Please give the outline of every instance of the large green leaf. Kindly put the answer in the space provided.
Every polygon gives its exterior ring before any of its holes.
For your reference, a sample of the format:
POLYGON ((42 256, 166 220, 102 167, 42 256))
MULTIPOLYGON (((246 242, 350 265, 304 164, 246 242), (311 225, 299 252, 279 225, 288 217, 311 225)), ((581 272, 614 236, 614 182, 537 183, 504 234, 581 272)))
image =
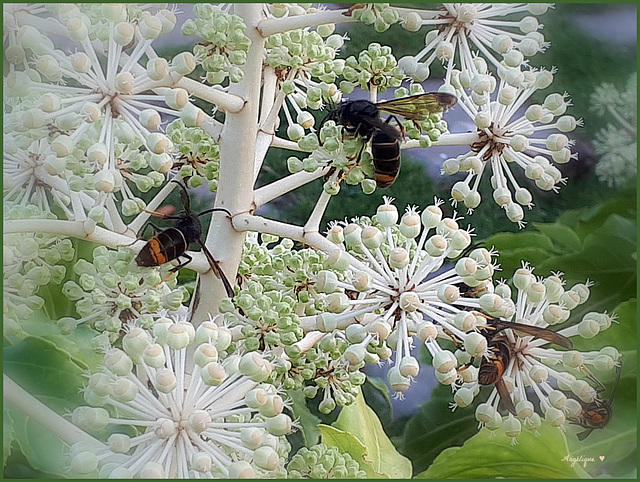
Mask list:
POLYGON ((11 453, 13 441, 15 440, 15 435, 14 422, 5 405, 3 408, 3 465, 5 465, 8 457, 11 453))
POLYGON ((14 425, 16 440, 22 452, 32 468, 49 474, 53 474, 64 477, 68 476, 68 447, 59 439, 52 434, 41 425, 21 412, 16 409, 11 411, 14 421, 14 425))
POLYGON ((364 444, 357 439, 354 435, 344 431, 328 425, 320 424, 319 427, 321 434, 321 439, 324 444, 337 447, 342 453, 347 453, 360 464, 360 469, 365 471, 368 478, 390 478, 390 476, 376 472, 371 462, 366 459, 367 449, 364 444))
POLYGON ((564 250, 574 251, 581 246, 581 240, 575 231, 568 226, 558 223, 533 223, 534 227, 544 235, 556 246, 564 250))
MULTIPOLYGON (((410 478, 412 474, 411 462, 406 458, 398 453, 385 433, 379 420, 375 413, 366 403, 361 392, 352 404, 343 408, 333 427, 334 428, 351 435, 365 448, 365 452, 361 454, 357 452, 354 454, 340 446, 341 450, 348 452, 357 460, 361 459, 374 470, 377 477, 396 478, 410 478)), ((332 445, 331 441, 325 441, 325 433, 323 429, 323 442, 332 445)), ((351 444, 351 449, 357 448, 351 444)))
MULTIPOLYGON (((82 376, 83 368, 69 353, 56 347, 53 343, 38 337, 28 337, 19 343, 4 348, 4 372, 31 394, 60 414, 82 403, 82 397, 79 390, 84 380, 82 376)), ((42 472, 65 476, 65 460, 63 456, 66 449, 65 444, 36 422, 16 408, 11 411, 16 441, 31 467, 42 472)))
POLYGON ((51 408, 61 413, 82 403, 83 399, 79 390, 85 380, 82 376, 84 368, 67 352, 58 348, 51 342, 38 337, 29 337, 15 345, 3 348, 3 368, 5 373, 26 390, 51 408))
POLYGON ((637 436, 637 417, 635 401, 620 399, 616 396, 612 408, 612 417, 609 423, 601 429, 593 430, 582 442, 577 439, 576 434, 581 433, 584 429, 579 426, 571 425, 567 433, 567 438, 572 458, 578 457, 594 460, 587 464, 586 470, 594 477, 622 477, 636 468, 637 436))
POLYGON ((301 390, 287 390, 287 395, 293 401, 291 410, 301 428, 302 442, 303 446, 310 447, 318 443, 320 436, 320 431, 318 427, 320 420, 318 417, 311 413, 306 403, 306 398, 301 390))
POLYGON ((95 350, 91 341, 98 333, 87 325, 81 324, 70 335, 62 335, 57 325, 55 320, 50 319, 45 313, 38 311, 33 314, 29 320, 22 322, 22 328, 28 335, 43 338, 52 343, 59 349, 67 352, 78 365, 91 370, 95 370, 102 362, 103 356, 100 352, 95 350))
POLYGON ((419 412, 413 416, 406 426, 402 441, 401 452, 412 461, 414 468, 414 473, 419 473, 426 469, 442 451, 452 446, 461 445, 468 439, 477 433, 477 424, 473 408, 459 408, 453 413, 449 407, 453 400, 453 396, 450 387, 438 384, 432 391, 430 400, 421 406, 419 412))
POLYGON ((444 450, 427 470, 416 477, 440 479, 445 478, 467 479, 472 478, 526 478, 537 479, 550 478, 554 479, 583 477, 587 475, 577 463, 572 466, 565 437, 560 429, 543 424, 539 431, 539 436, 535 436, 532 432, 525 430, 518 436, 518 443, 514 445, 506 435, 492 433, 485 428, 471 438, 461 447, 454 447, 444 450))

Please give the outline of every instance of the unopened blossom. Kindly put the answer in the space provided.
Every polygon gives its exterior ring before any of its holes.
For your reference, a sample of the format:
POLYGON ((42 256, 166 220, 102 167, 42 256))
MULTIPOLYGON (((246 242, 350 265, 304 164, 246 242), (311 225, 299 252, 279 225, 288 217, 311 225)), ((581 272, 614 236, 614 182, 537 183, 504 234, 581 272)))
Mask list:
MULTIPOLYGON (((42 286, 59 285, 65 277, 66 269, 63 263, 71 261, 76 253, 70 239, 44 233, 13 233, 3 235, 3 331, 6 336, 13 336, 22 334, 21 322, 30 320, 34 312, 42 308, 45 301, 38 293, 42 286)), ((47 216, 37 206, 31 205, 25 206, 5 203, 3 213, 3 219, 39 219, 47 216)))
POLYGON ((400 17, 397 10, 388 3, 370 3, 368 4, 357 4, 350 8, 349 13, 353 19, 364 23, 368 25, 373 25, 376 32, 382 32, 387 30, 391 25, 396 23, 399 21, 400 17))
POLYGON ((329 333, 319 336, 317 332, 306 337, 300 322, 300 317, 318 314, 325 310, 325 303, 317 294, 314 287, 318 273, 326 268, 327 255, 309 248, 295 249, 293 241, 285 238, 280 241, 276 236, 261 234, 261 243, 251 240, 246 241, 239 272, 243 279, 240 290, 234 298, 222 300, 219 310, 236 337, 239 349, 261 353, 274 367, 267 380, 290 390, 302 390, 307 397, 314 398, 321 392, 320 411, 328 413, 355 400, 357 389, 365 380, 365 376, 358 369, 342 362, 341 358, 348 346, 347 341, 342 337, 329 333))
POLYGON ((512 76, 513 71, 502 69, 498 80, 486 71, 473 75, 456 70, 452 71, 451 86, 444 86, 458 97, 458 106, 464 110, 477 126, 478 141, 472 144, 470 152, 447 160, 443 165, 443 173, 467 172, 465 179, 454 184, 451 193, 454 201, 463 203, 472 212, 483 200, 478 188, 483 175, 491 175, 492 198, 504 211, 509 220, 523 226, 524 212, 523 207, 533 208, 533 197, 528 188, 520 185, 514 175, 514 170, 519 170, 541 190, 557 192, 561 184, 566 182, 561 172, 554 164, 562 164, 577 158, 577 154, 570 152, 574 142, 564 134, 582 125, 582 121, 564 113, 571 104, 566 94, 553 93, 546 96, 542 104, 526 104, 535 91, 548 88, 553 80, 553 73, 547 70, 519 72, 512 76))
POLYGON ((112 342, 120 337, 122 327, 136 320, 139 325, 150 328, 153 323, 152 314, 161 309, 177 309, 189 294, 184 287, 176 287, 176 278, 170 271, 171 265, 167 264, 159 267, 138 267, 134 259, 134 251, 126 247, 110 250, 104 246, 94 248, 92 262, 80 258, 74 265, 73 271, 77 277, 77 281, 69 280, 63 285, 63 295, 75 303, 75 309, 80 318, 65 317, 58 320, 58 325, 63 333, 70 333, 81 323, 88 323, 100 332, 108 332, 112 342))
MULTIPOLYGON (((119 191, 124 201, 129 199, 128 211, 135 205, 137 213, 145 206, 137 201, 127 184, 135 184, 143 193, 162 181, 161 169, 149 173, 147 166, 158 163, 155 157, 169 157, 173 144, 161 131, 164 116, 185 118, 195 126, 197 110, 190 102, 188 93, 183 89, 171 87, 179 78, 192 72, 196 65, 192 53, 180 53, 170 61, 156 56, 152 48, 153 41, 160 35, 171 31, 176 23, 174 12, 158 8, 156 12, 123 5, 51 5, 46 20, 40 15, 19 15, 13 28, 16 45, 26 52, 24 59, 13 58, 5 78, 5 95, 18 101, 36 96, 37 104, 14 114, 23 128, 48 139, 48 146, 38 145, 45 169, 33 171, 39 183, 60 191, 60 181, 66 182, 75 193, 83 191, 93 198, 93 211, 101 209, 119 191), (71 44, 63 50, 56 48, 48 33, 65 36, 71 44), (61 178, 52 180, 44 174, 61 178)), ((89 209, 83 200, 75 200, 66 210, 73 213, 70 219, 84 220, 89 209)))
POLYGON ((637 74, 633 73, 630 77, 624 90, 620 91, 612 84, 606 83, 598 87, 591 97, 593 108, 605 118, 612 121, 596 133, 594 147, 597 153, 601 156, 595 168, 596 174, 601 181, 612 187, 622 186, 637 176, 637 74))
POLYGON ((407 76, 420 83, 429 77, 431 64, 437 59, 444 63, 448 71, 455 67, 466 72, 475 72, 477 61, 486 66, 488 61, 494 71, 504 65, 519 70, 524 63, 526 58, 544 50, 548 44, 539 30, 543 27, 536 17, 546 12, 551 4, 528 4, 520 3, 498 4, 488 4, 455 3, 445 4, 439 10, 401 11, 401 24, 408 30, 415 32, 426 26, 431 27, 426 36, 424 48, 415 55, 403 57, 399 62, 399 66, 407 76), (531 14, 517 20, 513 18, 522 13, 531 14))
POLYGON ((332 333, 347 341, 348 346, 342 358, 352 367, 362 367, 365 362, 391 358, 393 349, 395 365, 387 376, 392 387, 398 393, 406 391, 419 370, 418 361, 410 355, 416 335, 432 353, 439 381, 451 385, 457 378, 456 365, 449 362, 455 358, 452 353, 442 350, 436 339, 444 331, 464 336, 466 328, 457 326, 456 316, 473 309, 482 309, 500 316, 510 313, 511 307, 493 293, 492 276, 495 268, 491 255, 486 249, 478 249, 454 263, 453 259, 461 256, 472 240, 469 232, 460 228, 454 218, 444 218, 438 204, 428 206, 420 215, 415 208, 409 208, 399 221, 399 212, 388 197, 372 219, 360 218, 342 226, 334 224, 327 236, 338 245, 327 260, 328 269, 319 273, 312 288, 315 297, 323 301, 323 310, 316 315, 301 318, 302 328, 332 333))
POLYGON ((193 187, 197 187, 206 181, 211 192, 217 192, 220 163, 220 153, 219 144, 203 129, 199 127, 187 127, 182 120, 177 119, 167 126, 167 135, 172 141, 179 155, 176 159, 170 159, 165 169, 177 169, 179 176, 193 187))
MULTIPOLYGON (((275 107, 282 107, 287 125, 287 137, 295 142, 304 136, 306 131, 312 131, 315 124, 315 117, 305 109, 319 110, 325 106, 338 104, 341 99, 341 93, 334 82, 344 69, 344 60, 336 60, 336 54, 345 42, 341 35, 333 33, 335 27, 332 23, 312 29, 300 29, 282 33, 275 33, 266 38, 266 63, 273 68, 279 93, 275 107)), ((276 112, 272 110, 271 117, 276 112)), ((279 118, 273 118, 274 123, 279 118)))
POLYGON ((98 431, 108 427, 111 433, 104 446, 98 447, 81 442, 70 448, 70 463, 73 474, 106 478, 254 478, 280 474, 290 447, 283 436, 291 432, 291 420, 283 411, 285 403, 275 386, 261 383, 271 366, 256 354, 223 356, 231 341, 231 334, 211 321, 204 322, 196 329, 186 320, 187 310, 182 308, 169 317, 161 316, 155 320, 152 335, 144 329, 132 325, 122 340, 122 348, 106 347, 102 370, 89 375, 84 395, 90 406, 80 406, 72 412, 72 422, 85 430, 98 431))
POLYGON ((360 469, 358 462, 347 452, 341 452, 339 448, 335 446, 330 446, 322 443, 314 445, 310 448, 302 447, 291 459, 287 467, 288 473, 288 478, 298 479, 301 478, 324 479, 341 479, 366 478, 366 472, 360 469))
MULTIPOLYGON (((578 337, 589 339, 609 328, 616 317, 606 313, 589 312, 577 323, 565 326, 573 310, 588 300, 590 283, 579 283, 566 290, 560 273, 544 278, 536 277, 531 267, 525 264, 513 276, 515 311, 511 317, 500 317, 501 329, 489 328, 483 331, 491 349, 497 349, 500 342, 510 354, 499 363, 504 363, 504 371, 499 378, 506 388, 515 412, 502 415, 507 404, 493 385, 488 400, 476 407, 475 415, 480 424, 492 431, 501 429, 514 440, 522 429, 537 430, 543 419, 552 426, 564 427, 570 419, 578 418, 585 405, 595 400, 601 387, 593 373, 610 372, 619 366, 620 353, 613 347, 605 347, 598 351, 583 352, 572 349, 571 338, 578 337), (535 334, 519 331, 517 327, 503 329, 511 322, 551 331, 535 334), (554 332, 563 338, 554 337, 554 332)), ((470 406, 482 387, 478 382, 478 368, 466 366, 459 370, 463 382, 454 395, 454 408, 470 406)), ((494 290, 508 300, 512 294, 511 287, 501 282, 494 290)), ((458 354, 460 360, 468 360, 475 355, 463 352, 458 354)), ((489 352, 485 364, 495 356, 489 352)))
POLYGON ((190 36, 197 35, 205 41, 197 43, 194 48, 194 54, 206 73, 205 79, 208 83, 216 85, 222 84, 227 78, 233 83, 239 82, 244 75, 242 67, 246 62, 247 52, 251 44, 250 40, 246 35, 246 26, 242 18, 229 12, 230 5, 215 5, 203 3, 194 5, 193 11, 197 18, 193 19, 187 19, 182 26, 182 34, 190 36))

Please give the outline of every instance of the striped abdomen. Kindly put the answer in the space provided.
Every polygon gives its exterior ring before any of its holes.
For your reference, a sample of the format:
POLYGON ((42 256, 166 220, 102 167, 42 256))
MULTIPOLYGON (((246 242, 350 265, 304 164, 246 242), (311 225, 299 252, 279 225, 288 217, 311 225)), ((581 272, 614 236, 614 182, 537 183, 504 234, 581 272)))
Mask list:
POLYGON ((372 154, 377 186, 380 188, 385 188, 391 185, 397 177, 400 169, 400 139, 378 129, 374 133, 372 139, 372 154))
POLYGON ((187 250, 188 244, 182 232, 178 229, 172 227, 158 233, 151 239, 147 243, 140 251, 135 259, 138 266, 159 266, 177 258, 187 250))

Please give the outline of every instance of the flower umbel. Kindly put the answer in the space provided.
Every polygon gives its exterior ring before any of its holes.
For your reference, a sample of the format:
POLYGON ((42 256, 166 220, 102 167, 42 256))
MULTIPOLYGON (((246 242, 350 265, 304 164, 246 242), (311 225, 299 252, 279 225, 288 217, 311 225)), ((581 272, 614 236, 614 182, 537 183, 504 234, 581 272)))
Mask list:
MULTIPOLYGON (((487 401, 476 408, 476 419, 492 431, 502 428, 508 436, 516 438, 523 427, 536 431, 543 418, 553 426, 564 426, 569 418, 576 418, 581 412, 583 403, 593 402, 597 396, 598 382, 594 386, 588 382, 597 380, 591 370, 599 373, 613 370, 617 366, 620 355, 614 347, 606 347, 596 352, 580 352, 572 349, 570 338, 577 335, 590 339, 609 327, 616 317, 603 313, 588 312, 578 324, 551 331, 550 326, 561 324, 568 320, 572 310, 589 298, 589 283, 575 285, 566 291, 560 273, 544 278, 536 278, 527 264, 515 272, 513 279, 517 292, 514 318, 506 317, 497 324, 490 319, 484 333, 488 339, 491 355, 482 361, 479 372, 473 368, 470 374, 464 374, 468 369, 461 370, 465 383, 455 392, 455 406, 469 406, 482 385, 495 385, 487 401), (504 418, 497 410, 501 404, 511 412, 504 418)), ((495 290, 505 298, 510 298, 511 290, 507 284, 499 283, 495 290)))
POLYGON ((222 356, 232 339, 213 322, 203 322, 196 331, 186 320, 184 310, 169 318, 163 315, 156 321, 153 331, 155 339, 142 329, 134 327, 123 341, 123 349, 106 348, 103 371, 90 375, 85 397, 94 407, 82 406, 75 409, 72 418, 74 423, 87 430, 100 430, 105 427, 137 427, 140 434, 134 437, 129 431, 112 433, 105 447, 97 448, 81 443, 71 448, 71 467, 78 473, 85 475, 95 474, 97 468, 100 477, 131 478, 248 478, 264 476, 281 468, 289 447, 283 436, 291 431, 291 419, 283 413, 284 403, 275 387, 257 382, 245 373, 244 358, 237 355, 222 356), (187 351, 194 353, 195 367, 191 367, 187 357, 187 351), (101 407, 114 407, 120 415, 112 417, 107 409, 101 407))

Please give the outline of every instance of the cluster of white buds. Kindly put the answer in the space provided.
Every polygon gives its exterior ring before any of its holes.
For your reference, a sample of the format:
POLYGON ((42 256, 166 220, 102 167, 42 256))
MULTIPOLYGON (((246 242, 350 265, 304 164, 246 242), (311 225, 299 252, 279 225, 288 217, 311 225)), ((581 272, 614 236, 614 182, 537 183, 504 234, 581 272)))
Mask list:
POLYGON ((81 318, 63 317, 57 322, 62 333, 70 333, 81 323, 89 323, 100 332, 109 332, 110 340, 114 341, 120 338, 122 327, 134 321, 145 328, 149 328, 155 323, 152 314, 161 309, 177 309, 189 295, 185 287, 176 287, 176 275, 169 277, 171 265, 140 268, 135 263, 133 250, 123 247, 111 251, 103 245, 94 249, 92 262, 80 258, 75 264, 73 270, 78 277, 77 282, 69 279, 63 286, 63 294, 70 300, 75 302, 75 309, 81 318))
POLYGON ((246 244, 239 270, 244 280, 240 290, 233 300, 227 298, 221 302, 220 309, 233 332, 238 334, 237 345, 248 352, 261 352, 274 367, 265 381, 281 385, 286 389, 303 390, 306 397, 315 398, 320 390, 324 393, 318 408, 325 413, 352 402, 357 394, 357 389, 365 380, 365 376, 355 368, 340 361, 349 343, 339 336, 328 334, 312 342, 304 338, 304 334, 299 317, 316 315, 330 309, 315 288, 317 278, 326 268, 327 255, 309 248, 294 250, 294 243, 289 239, 283 239, 272 247, 267 246, 278 241, 276 236, 261 234, 261 244, 249 240, 246 244))
POLYGON ((491 255, 486 249, 476 249, 447 268, 447 264, 464 253, 471 243, 470 233, 459 227, 455 218, 444 218, 438 203, 427 207, 420 215, 415 208, 409 208, 399 221, 398 212, 391 199, 387 198, 372 219, 360 218, 342 226, 336 222, 329 230, 327 237, 339 246, 327 259, 329 269, 319 272, 313 287, 315 295, 323 300, 325 308, 320 314, 300 318, 304 330, 334 333, 349 343, 342 357, 350 366, 360 368, 365 364, 391 358, 395 350, 395 366, 389 371, 388 379, 392 388, 400 394, 408 389, 413 378, 418 374, 419 364, 411 354, 414 335, 433 353, 439 382, 452 385, 457 379, 456 364, 449 366, 444 359, 455 359, 452 353, 441 349, 435 339, 445 331, 464 338, 469 328, 458 325, 458 319, 472 309, 485 311, 495 316, 512 316, 512 304, 493 294, 492 277, 495 269, 491 255))
MULTIPOLYGON (((551 426, 565 426, 569 419, 578 419, 586 405, 595 401, 602 386, 594 375, 609 372, 619 366, 620 353, 613 347, 606 347, 594 352, 582 352, 572 349, 571 337, 578 336, 588 339, 609 328, 616 317, 605 313, 588 312, 578 323, 558 329, 554 329, 568 320, 573 309, 586 302, 589 296, 589 283, 577 284, 566 290, 560 273, 544 278, 537 278, 528 265, 524 264, 522 268, 516 271, 512 280, 517 292, 513 317, 502 317, 498 326, 490 317, 481 335, 488 342, 489 350, 479 367, 465 366, 459 370, 462 383, 455 391, 453 408, 470 406, 483 385, 503 384, 502 392, 494 387, 487 401, 477 406, 475 415, 480 424, 492 431, 502 429, 505 434, 513 438, 512 444, 523 428, 536 432, 544 418, 551 426), (504 417, 499 410, 500 406, 509 408, 510 413, 504 417)), ((471 358, 479 358, 477 354, 471 352, 466 345, 455 354, 459 363, 469 363, 471 358)), ((503 282, 495 287, 495 293, 508 300, 512 295, 511 288, 503 282)))
POLYGON ((362 22, 367 25, 373 25, 376 32, 384 32, 392 25, 396 23, 401 19, 396 9, 388 3, 371 3, 369 4, 358 4, 351 9, 351 16, 356 20, 362 22))
POLYGON ((186 320, 184 309, 169 316, 159 316, 151 332, 132 325, 122 340, 122 348, 106 347, 102 370, 89 374, 84 396, 90 406, 78 406, 72 413, 72 422, 85 430, 97 432, 109 427, 111 433, 105 445, 97 446, 83 442, 72 445, 70 452, 72 472, 78 475, 105 478, 250 478, 281 474, 290 447, 284 436, 292 430, 292 420, 282 411, 287 405, 275 387, 260 382, 268 362, 261 360, 259 369, 252 353, 243 355, 225 354, 231 342, 231 333, 210 320, 196 328, 186 320), (193 360, 186 356, 188 352, 193 354, 193 360))
POLYGON ((335 29, 335 24, 325 24, 313 29, 302 29, 270 35, 266 40, 267 63, 274 68, 280 85, 281 95, 284 95, 282 106, 287 124, 287 137, 296 142, 305 135, 305 131, 312 130, 315 123, 314 115, 304 109, 320 110, 328 103, 335 105, 341 101, 341 93, 334 82, 344 68, 344 60, 335 59, 336 53, 344 45, 344 39, 341 35, 333 33, 335 29))
POLYGON ((371 43, 366 50, 361 51, 357 58, 353 56, 348 57, 344 62, 344 67, 342 74, 345 80, 340 82, 340 88, 344 94, 348 94, 352 92, 357 85, 364 90, 376 90, 383 93, 388 87, 399 87, 406 76, 399 69, 397 60, 392 53, 391 47, 387 46, 383 46, 378 43, 371 43))
POLYGON ((175 120, 168 125, 166 133, 173 143, 180 156, 166 164, 166 170, 174 168, 178 170, 177 175, 188 183, 193 188, 200 186, 206 181, 211 192, 217 192, 220 162, 220 155, 219 144, 203 129, 199 127, 187 127, 182 120, 175 120))
POLYGON ((197 18, 185 20, 181 30, 183 35, 200 37, 205 41, 195 45, 193 52, 198 61, 206 73, 205 80, 212 85, 220 85, 228 78, 230 83, 236 83, 242 80, 244 73, 241 67, 246 63, 247 55, 251 42, 245 33, 247 27, 241 17, 229 13, 230 5, 223 6, 202 3, 193 5, 193 11, 197 18))
POLYGON ((601 157, 595 168, 596 174, 601 181, 612 187, 622 186, 637 176, 637 73, 633 73, 630 77, 624 90, 618 91, 614 85, 607 83, 603 84, 597 88, 591 97, 593 108, 600 114, 614 120, 596 133, 594 146, 596 151, 601 157))
MULTIPOLYGON (((3 333, 8 337, 22 334, 21 322, 30 320, 34 312, 44 306, 44 299, 37 294, 41 286, 61 284, 65 276, 66 268, 61 263, 71 261, 76 253, 70 239, 47 234, 21 233, 3 235, 3 333)), ((32 205, 4 205, 3 219, 16 219, 43 218, 43 212, 37 207, 32 205)))
POLYGON ((553 72, 547 70, 519 72, 514 76, 510 75, 511 71, 501 69, 498 81, 488 72, 486 62, 479 58, 475 60, 477 74, 452 70, 449 80, 452 84, 443 87, 458 97, 458 104, 473 121, 477 127, 478 141, 471 145, 471 149, 468 153, 446 160, 443 166, 443 173, 452 174, 466 172, 465 179, 454 184, 451 193, 454 201, 464 203, 471 213, 482 201, 478 188, 483 175, 490 167, 494 201, 504 210, 509 220, 523 226, 524 213, 523 206, 531 208, 533 204, 530 190, 519 185, 511 170, 518 169, 541 190, 558 192, 559 186, 566 181, 561 172, 553 163, 563 164, 578 157, 570 152, 573 142, 565 134, 583 123, 564 113, 570 104, 566 94, 549 94, 542 104, 531 104, 522 112, 524 105, 535 92, 549 87, 553 80, 553 72))
POLYGON ((195 125, 202 112, 190 103, 185 89, 165 87, 168 77, 172 83, 182 76, 190 74, 196 67, 195 57, 189 53, 178 54, 170 62, 154 54, 151 43, 160 35, 171 32, 176 23, 174 12, 158 8, 156 13, 122 5, 109 4, 100 6, 69 5, 48 7, 53 15, 45 19, 40 16, 21 15, 21 25, 10 34, 13 50, 23 49, 25 55, 12 55, 8 74, 5 78, 6 95, 20 101, 20 108, 11 112, 11 124, 19 139, 9 143, 10 154, 14 145, 25 148, 25 138, 47 139, 29 148, 35 153, 31 162, 15 153, 14 165, 8 167, 12 175, 15 171, 30 172, 33 179, 58 194, 54 199, 70 219, 85 220, 88 213, 93 218, 106 218, 104 205, 119 191, 126 202, 128 213, 134 214, 144 207, 127 184, 133 184, 143 192, 159 185, 173 147, 171 141, 160 131, 164 116, 181 117, 189 125, 195 125), (45 34, 52 30, 78 45, 76 53, 68 54, 57 48, 45 34))
POLYGON ((521 3, 501 4, 479 4, 459 3, 457 4, 446 4, 439 10, 410 11, 401 15, 401 23, 406 30, 416 32, 424 26, 433 27, 426 35, 424 48, 416 55, 404 57, 398 62, 402 72, 413 80, 419 82, 426 80, 430 74, 430 66, 436 58, 443 62, 449 71, 456 65, 462 71, 472 70, 474 55, 471 49, 475 48, 495 69, 505 65, 517 69, 526 64, 526 58, 544 50, 547 46, 543 34, 539 30, 543 27, 535 17, 544 14, 551 4, 525 4, 521 3), (524 12, 532 14, 516 20, 507 19, 524 12))

